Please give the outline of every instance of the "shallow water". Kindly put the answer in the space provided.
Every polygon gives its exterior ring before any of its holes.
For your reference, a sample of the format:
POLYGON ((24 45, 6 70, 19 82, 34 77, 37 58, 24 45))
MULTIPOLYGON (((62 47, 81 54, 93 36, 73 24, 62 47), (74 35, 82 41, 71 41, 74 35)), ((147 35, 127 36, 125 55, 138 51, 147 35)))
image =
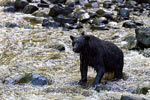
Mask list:
MULTIPOLYGON (((74 53, 71 48, 71 41, 69 38, 70 35, 79 35, 79 30, 75 30, 65 31, 61 28, 52 28, 46 29, 41 26, 41 21, 43 17, 38 18, 28 14, 18 13, 20 12, 14 13, 4 13, 3 10, 7 7, 0 6, 0 20, 1 18, 0 26, 2 26, 0 29, 0 99, 3 100, 64 100, 116 100, 120 99, 121 95, 125 94, 129 94, 140 95, 141 97, 150 98, 150 91, 145 95, 138 92, 141 87, 146 84, 150 86, 150 58, 147 58, 140 54, 136 51, 130 51, 123 49, 124 54, 125 58, 124 72, 127 78, 126 80, 112 81, 108 80, 106 84, 103 82, 99 85, 103 88, 98 92, 94 90, 90 89, 90 85, 93 80, 95 76, 93 69, 89 69, 88 75, 89 87, 82 87, 77 84, 78 80, 80 80, 79 61, 79 55, 74 53), (3 80, 8 77, 18 74, 25 73, 31 73, 36 72, 46 76, 51 76, 54 81, 52 85, 46 85, 42 87, 33 86, 29 84, 21 85, 15 85, 3 84, 3 80), (53 45, 57 45, 58 44, 63 44, 66 50, 61 52, 54 48, 53 49, 53 45), (4 27, 8 23, 17 23, 20 27, 10 28, 4 27), (35 19, 34 24, 29 20, 32 20, 35 19)), ((92 34, 99 37, 104 39, 108 39, 114 36, 120 36, 117 40, 111 40, 121 48, 124 42, 123 43, 122 39, 130 34, 134 34, 134 30, 126 29, 123 28, 115 30, 103 31, 93 31, 89 30, 88 26, 84 29, 88 34, 92 34)), ((119 27, 122 25, 118 25, 119 27)))

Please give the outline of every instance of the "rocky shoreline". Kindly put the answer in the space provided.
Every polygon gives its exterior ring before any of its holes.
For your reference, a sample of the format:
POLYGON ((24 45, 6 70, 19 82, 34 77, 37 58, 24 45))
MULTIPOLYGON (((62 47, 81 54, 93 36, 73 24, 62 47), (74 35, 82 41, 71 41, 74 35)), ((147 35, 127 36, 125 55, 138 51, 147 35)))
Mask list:
POLYGON ((3 100, 42 100, 86 100, 128 100, 150 100, 150 50, 150 0, 7 0, 2 0, 0 3, 0 20, 1 18, 0 27, 0 92, 0 99, 3 100), (89 71, 88 81, 89 85, 86 87, 80 87, 77 83, 80 78, 79 63, 79 58, 78 54, 73 53, 71 45, 70 35, 79 35, 83 30, 88 34, 94 35, 102 39, 113 42, 123 50, 125 57, 125 63, 124 67, 125 79, 118 81, 112 81, 111 74, 105 77, 96 90, 91 90, 90 85, 95 76, 95 72, 91 69, 89 71))

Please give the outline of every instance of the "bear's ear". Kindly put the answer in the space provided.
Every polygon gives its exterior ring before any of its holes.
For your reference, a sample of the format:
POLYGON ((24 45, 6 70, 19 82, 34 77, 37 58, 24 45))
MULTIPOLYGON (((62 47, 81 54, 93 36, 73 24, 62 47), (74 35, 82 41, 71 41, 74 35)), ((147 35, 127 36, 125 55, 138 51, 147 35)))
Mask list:
POLYGON ((90 36, 85 36, 85 38, 84 36, 85 40, 90 40, 90 36))
POLYGON ((82 36, 86 34, 85 33, 84 30, 81 34, 82 36))
POLYGON ((75 37, 71 35, 70 38, 72 41, 73 41, 75 37))

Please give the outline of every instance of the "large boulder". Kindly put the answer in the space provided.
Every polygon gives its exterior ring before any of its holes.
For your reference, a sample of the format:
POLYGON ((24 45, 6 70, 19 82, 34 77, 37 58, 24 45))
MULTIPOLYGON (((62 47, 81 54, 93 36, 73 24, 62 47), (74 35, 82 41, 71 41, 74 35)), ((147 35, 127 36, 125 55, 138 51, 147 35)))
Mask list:
POLYGON ((15 5, 14 5, 17 10, 22 9, 24 9, 25 6, 29 4, 30 3, 26 0, 16 0, 15 3, 15 5))
POLYGON ((150 27, 143 27, 135 29, 136 36, 137 42, 137 46, 141 48, 142 49, 146 48, 150 48, 150 27))
POLYGON ((55 17, 60 14, 66 15, 72 12, 73 12, 73 8, 71 7, 67 7, 69 6, 64 7, 63 5, 55 5, 55 6, 51 8, 48 15, 50 16, 55 17))

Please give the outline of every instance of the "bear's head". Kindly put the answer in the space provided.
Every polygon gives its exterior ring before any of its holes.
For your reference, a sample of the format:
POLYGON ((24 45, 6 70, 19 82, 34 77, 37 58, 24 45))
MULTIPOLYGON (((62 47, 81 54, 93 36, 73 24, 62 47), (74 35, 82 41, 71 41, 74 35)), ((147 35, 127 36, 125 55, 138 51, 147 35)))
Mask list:
POLYGON ((83 51, 86 47, 88 44, 88 40, 89 42, 90 37, 87 35, 82 34, 82 35, 78 37, 70 36, 71 40, 72 40, 72 44, 73 50, 74 52, 79 53, 83 51))

